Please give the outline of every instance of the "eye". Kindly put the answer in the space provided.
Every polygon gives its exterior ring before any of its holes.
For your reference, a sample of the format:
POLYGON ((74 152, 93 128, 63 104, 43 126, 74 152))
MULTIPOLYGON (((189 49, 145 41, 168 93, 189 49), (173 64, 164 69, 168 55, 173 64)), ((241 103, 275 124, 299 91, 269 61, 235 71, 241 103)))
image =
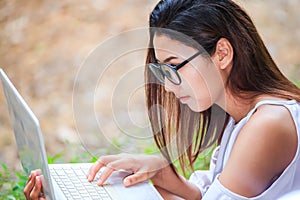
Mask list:
POLYGON ((177 65, 175 64, 167 64, 174 68, 176 68, 177 65))
POLYGON ((166 76, 172 78, 174 76, 175 70, 170 68, 170 65, 163 65, 162 64, 161 69, 166 76))
POLYGON ((175 69, 178 64, 176 63, 166 63, 166 65, 167 65, 171 68, 175 69))
POLYGON ((171 77, 171 75, 170 71, 164 70, 164 72, 167 77, 171 77))

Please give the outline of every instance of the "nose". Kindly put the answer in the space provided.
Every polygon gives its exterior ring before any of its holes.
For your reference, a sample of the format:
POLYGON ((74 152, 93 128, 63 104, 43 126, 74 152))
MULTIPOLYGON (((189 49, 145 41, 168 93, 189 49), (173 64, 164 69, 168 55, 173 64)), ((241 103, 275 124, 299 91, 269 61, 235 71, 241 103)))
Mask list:
POLYGON ((167 92, 172 92, 176 94, 177 90, 178 92, 179 85, 176 85, 174 84, 166 78, 165 77, 165 81, 163 82, 165 82, 164 87, 167 92))

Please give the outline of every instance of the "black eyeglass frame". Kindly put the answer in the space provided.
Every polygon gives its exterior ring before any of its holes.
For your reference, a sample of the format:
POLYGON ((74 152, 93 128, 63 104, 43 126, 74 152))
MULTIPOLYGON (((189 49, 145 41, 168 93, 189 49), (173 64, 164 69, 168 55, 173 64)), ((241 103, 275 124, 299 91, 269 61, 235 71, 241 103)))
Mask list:
POLYGON ((177 65, 173 65, 165 63, 150 63, 149 62, 148 67, 153 74, 160 82, 164 84, 164 79, 161 79, 151 67, 156 67, 154 68, 159 69, 159 71, 163 77, 163 78, 167 77, 167 79, 171 82, 176 85, 180 85, 182 81, 177 71, 191 61, 199 55, 203 53, 204 51, 205 50, 200 50, 193 55, 185 60, 181 63, 177 65), (178 79, 178 82, 174 81, 171 77, 166 74, 164 70, 162 70, 161 66, 164 66, 162 65, 169 67, 176 75, 178 79))

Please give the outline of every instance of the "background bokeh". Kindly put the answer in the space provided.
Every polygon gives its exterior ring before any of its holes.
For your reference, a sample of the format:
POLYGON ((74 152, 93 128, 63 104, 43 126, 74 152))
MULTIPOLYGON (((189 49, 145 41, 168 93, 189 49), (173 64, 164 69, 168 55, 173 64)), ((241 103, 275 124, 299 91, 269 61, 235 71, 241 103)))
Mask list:
MULTIPOLYGON (((157 0, 38 0, 21 1, 13 0, 0 0, 0 64, 39 119, 43 130, 47 153, 52 156, 63 152, 65 160, 85 152, 80 143, 73 117, 72 99, 73 87, 77 72, 87 56, 94 48, 102 42, 122 32, 141 27, 147 27, 148 16, 157 0)), ((300 0, 237 0, 248 12, 254 21, 262 37, 280 69, 293 81, 300 82, 300 14, 298 11, 300 0)), ((0 161, 12 168, 20 168, 17 151, 4 97, 1 88, 0 93, 0 161)), ((119 147, 129 141, 122 140, 122 136, 117 136, 113 143, 119 147)), ((97 113, 106 113, 112 109, 109 105, 97 108, 97 113)), ((144 56, 135 56, 137 60, 143 61, 144 56)), ((130 66, 131 62, 129 60, 123 67, 130 66)), ((129 101, 120 97, 118 101, 129 101)), ((135 144, 131 144, 131 149, 136 148, 135 144)), ((133 57, 132 62, 137 63, 133 57)), ((129 40, 123 40, 124 44, 129 40)), ((110 79, 114 79, 113 74, 110 79)), ((84 122, 86 126, 89 122, 84 122)))

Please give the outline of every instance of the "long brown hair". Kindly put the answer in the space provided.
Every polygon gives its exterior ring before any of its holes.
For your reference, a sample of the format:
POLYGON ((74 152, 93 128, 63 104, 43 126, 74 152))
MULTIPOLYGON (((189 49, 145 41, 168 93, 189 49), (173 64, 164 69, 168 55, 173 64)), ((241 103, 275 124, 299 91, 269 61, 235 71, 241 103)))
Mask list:
MULTIPOLYGON (((240 98, 250 100, 262 94, 271 94, 280 97, 300 101, 300 90, 282 74, 274 62, 257 31, 252 21, 245 11, 231 0, 162 0, 157 5, 152 12, 149 19, 150 33, 150 39, 146 63, 155 62, 155 55, 153 45, 153 37, 157 32, 150 28, 161 28, 173 30, 188 36, 194 40, 207 51, 209 55, 213 55, 216 49, 216 44, 220 38, 225 38, 231 43, 234 53, 233 62, 233 66, 227 81, 226 86, 235 95, 240 98)), ((216 143, 220 138, 227 124, 229 116, 218 106, 214 105, 209 109, 203 112, 199 113, 194 112, 185 105, 181 104, 172 93, 167 93, 163 87, 146 67, 145 73, 147 106, 156 144, 160 149, 165 158, 169 160, 171 165, 175 171, 172 161, 174 155, 178 157, 180 162, 181 167, 185 173, 186 166, 193 170, 193 165, 199 153, 216 143), (175 151, 169 144, 175 141, 175 151)), ((173 39, 172 36, 165 33, 158 34, 165 34, 173 39)))

